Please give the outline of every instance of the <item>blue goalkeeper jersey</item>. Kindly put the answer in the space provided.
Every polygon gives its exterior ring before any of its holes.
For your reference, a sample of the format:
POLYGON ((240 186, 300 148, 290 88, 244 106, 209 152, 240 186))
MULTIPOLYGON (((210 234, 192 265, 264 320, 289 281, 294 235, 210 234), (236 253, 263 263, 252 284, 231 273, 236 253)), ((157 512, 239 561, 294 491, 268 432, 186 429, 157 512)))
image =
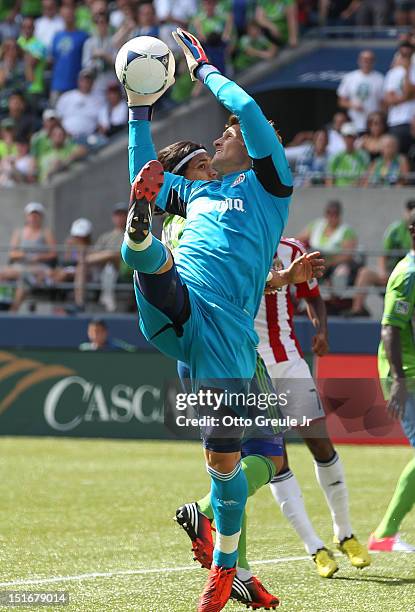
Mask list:
MULTIPOLYGON (((292 178, 283 148, 275 132, 254 100, 236 84, 218 73, 210 73, 204 82, 218 100, 239 119, 241 130, 248 153, 252 160, 252 168, 246 171, 226 175, 219 181, 189 181, 177 175, 166 172, 163 187, 158 196, 157 205, 171 214, 177 214, 188 219, 178 247, 175 251, 175 263, 182 279, 192 290, 200 294, 210 302, 230 303, 254 320, 262 297, 267 275, 287 220, 292 191, 292 178)), ((146 162, 157 157, 151 138, 149 121, 130 121, 129 160, 131 182, 146 162)))

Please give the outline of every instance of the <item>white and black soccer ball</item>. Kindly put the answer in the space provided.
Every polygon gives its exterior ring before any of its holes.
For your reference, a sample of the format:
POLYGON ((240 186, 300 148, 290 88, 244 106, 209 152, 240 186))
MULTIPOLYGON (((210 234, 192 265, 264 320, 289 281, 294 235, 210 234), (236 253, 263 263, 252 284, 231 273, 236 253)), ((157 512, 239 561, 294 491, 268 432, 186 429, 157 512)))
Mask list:
POLYGON ((155 37, 145 36, 140 36, 127 41, 118 52, 115 62, 115 69, 118 79, 125 88, 142 95, 149 95, 161 92, 166 89, 174 82, 175 62, 173 54, 164 42, 155 37))

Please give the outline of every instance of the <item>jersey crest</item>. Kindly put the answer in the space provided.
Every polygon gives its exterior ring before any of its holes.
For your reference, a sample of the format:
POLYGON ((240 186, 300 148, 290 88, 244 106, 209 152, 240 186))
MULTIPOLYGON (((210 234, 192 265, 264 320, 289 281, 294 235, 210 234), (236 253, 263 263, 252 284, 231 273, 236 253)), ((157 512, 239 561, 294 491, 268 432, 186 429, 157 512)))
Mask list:
POLYGON ((243 173, 241 174, 240 174, 232 184, 231 187, 235 187, 240 184, 245 180, 245 174, 243 173))

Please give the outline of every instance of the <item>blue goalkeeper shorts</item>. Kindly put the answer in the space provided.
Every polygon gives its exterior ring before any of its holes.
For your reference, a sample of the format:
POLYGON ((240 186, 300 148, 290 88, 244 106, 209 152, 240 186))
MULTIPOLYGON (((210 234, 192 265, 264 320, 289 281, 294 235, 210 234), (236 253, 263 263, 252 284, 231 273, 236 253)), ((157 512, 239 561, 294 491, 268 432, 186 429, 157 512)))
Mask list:
POLYGON ((135 294, 139 312, 140 328, 146 339, 167 356, 186 363, 189 367, 193 390, 203 387, 212 388, 226 388, 233 392, 245 392, 255 372, 257 335, 254 330, 251 317, 235 305, 215 294, 189 287, 182 282, 175 265, 170 270, 162 274, 144 274, 136 271, 134 277, 135 294))

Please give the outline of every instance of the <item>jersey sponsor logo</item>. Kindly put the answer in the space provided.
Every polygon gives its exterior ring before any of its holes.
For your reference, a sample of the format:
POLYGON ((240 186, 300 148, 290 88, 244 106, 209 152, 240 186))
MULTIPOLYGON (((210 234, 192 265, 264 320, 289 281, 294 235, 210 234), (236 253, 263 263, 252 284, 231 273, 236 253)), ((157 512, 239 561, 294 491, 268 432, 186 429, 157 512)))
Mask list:
POLYGON ((399 300, 395 302, 395 307, 394 309, 397 314, 406 315, 409 313, 409 308, 410 306, 408 302, 403 300, 399 300))
POLYGON ((235 210, 239 212, 246 212, 244 208, 244 203, 242 199, 238 198, 225 198, 227 199, 215 202, 215 210, 219 212, 224 212, 229 210, 235 210))
POLYGON ((241 173, 236 179, 231 186, 231 187, 235 187, 240 184, 245 180, 245 174, 241 173))

